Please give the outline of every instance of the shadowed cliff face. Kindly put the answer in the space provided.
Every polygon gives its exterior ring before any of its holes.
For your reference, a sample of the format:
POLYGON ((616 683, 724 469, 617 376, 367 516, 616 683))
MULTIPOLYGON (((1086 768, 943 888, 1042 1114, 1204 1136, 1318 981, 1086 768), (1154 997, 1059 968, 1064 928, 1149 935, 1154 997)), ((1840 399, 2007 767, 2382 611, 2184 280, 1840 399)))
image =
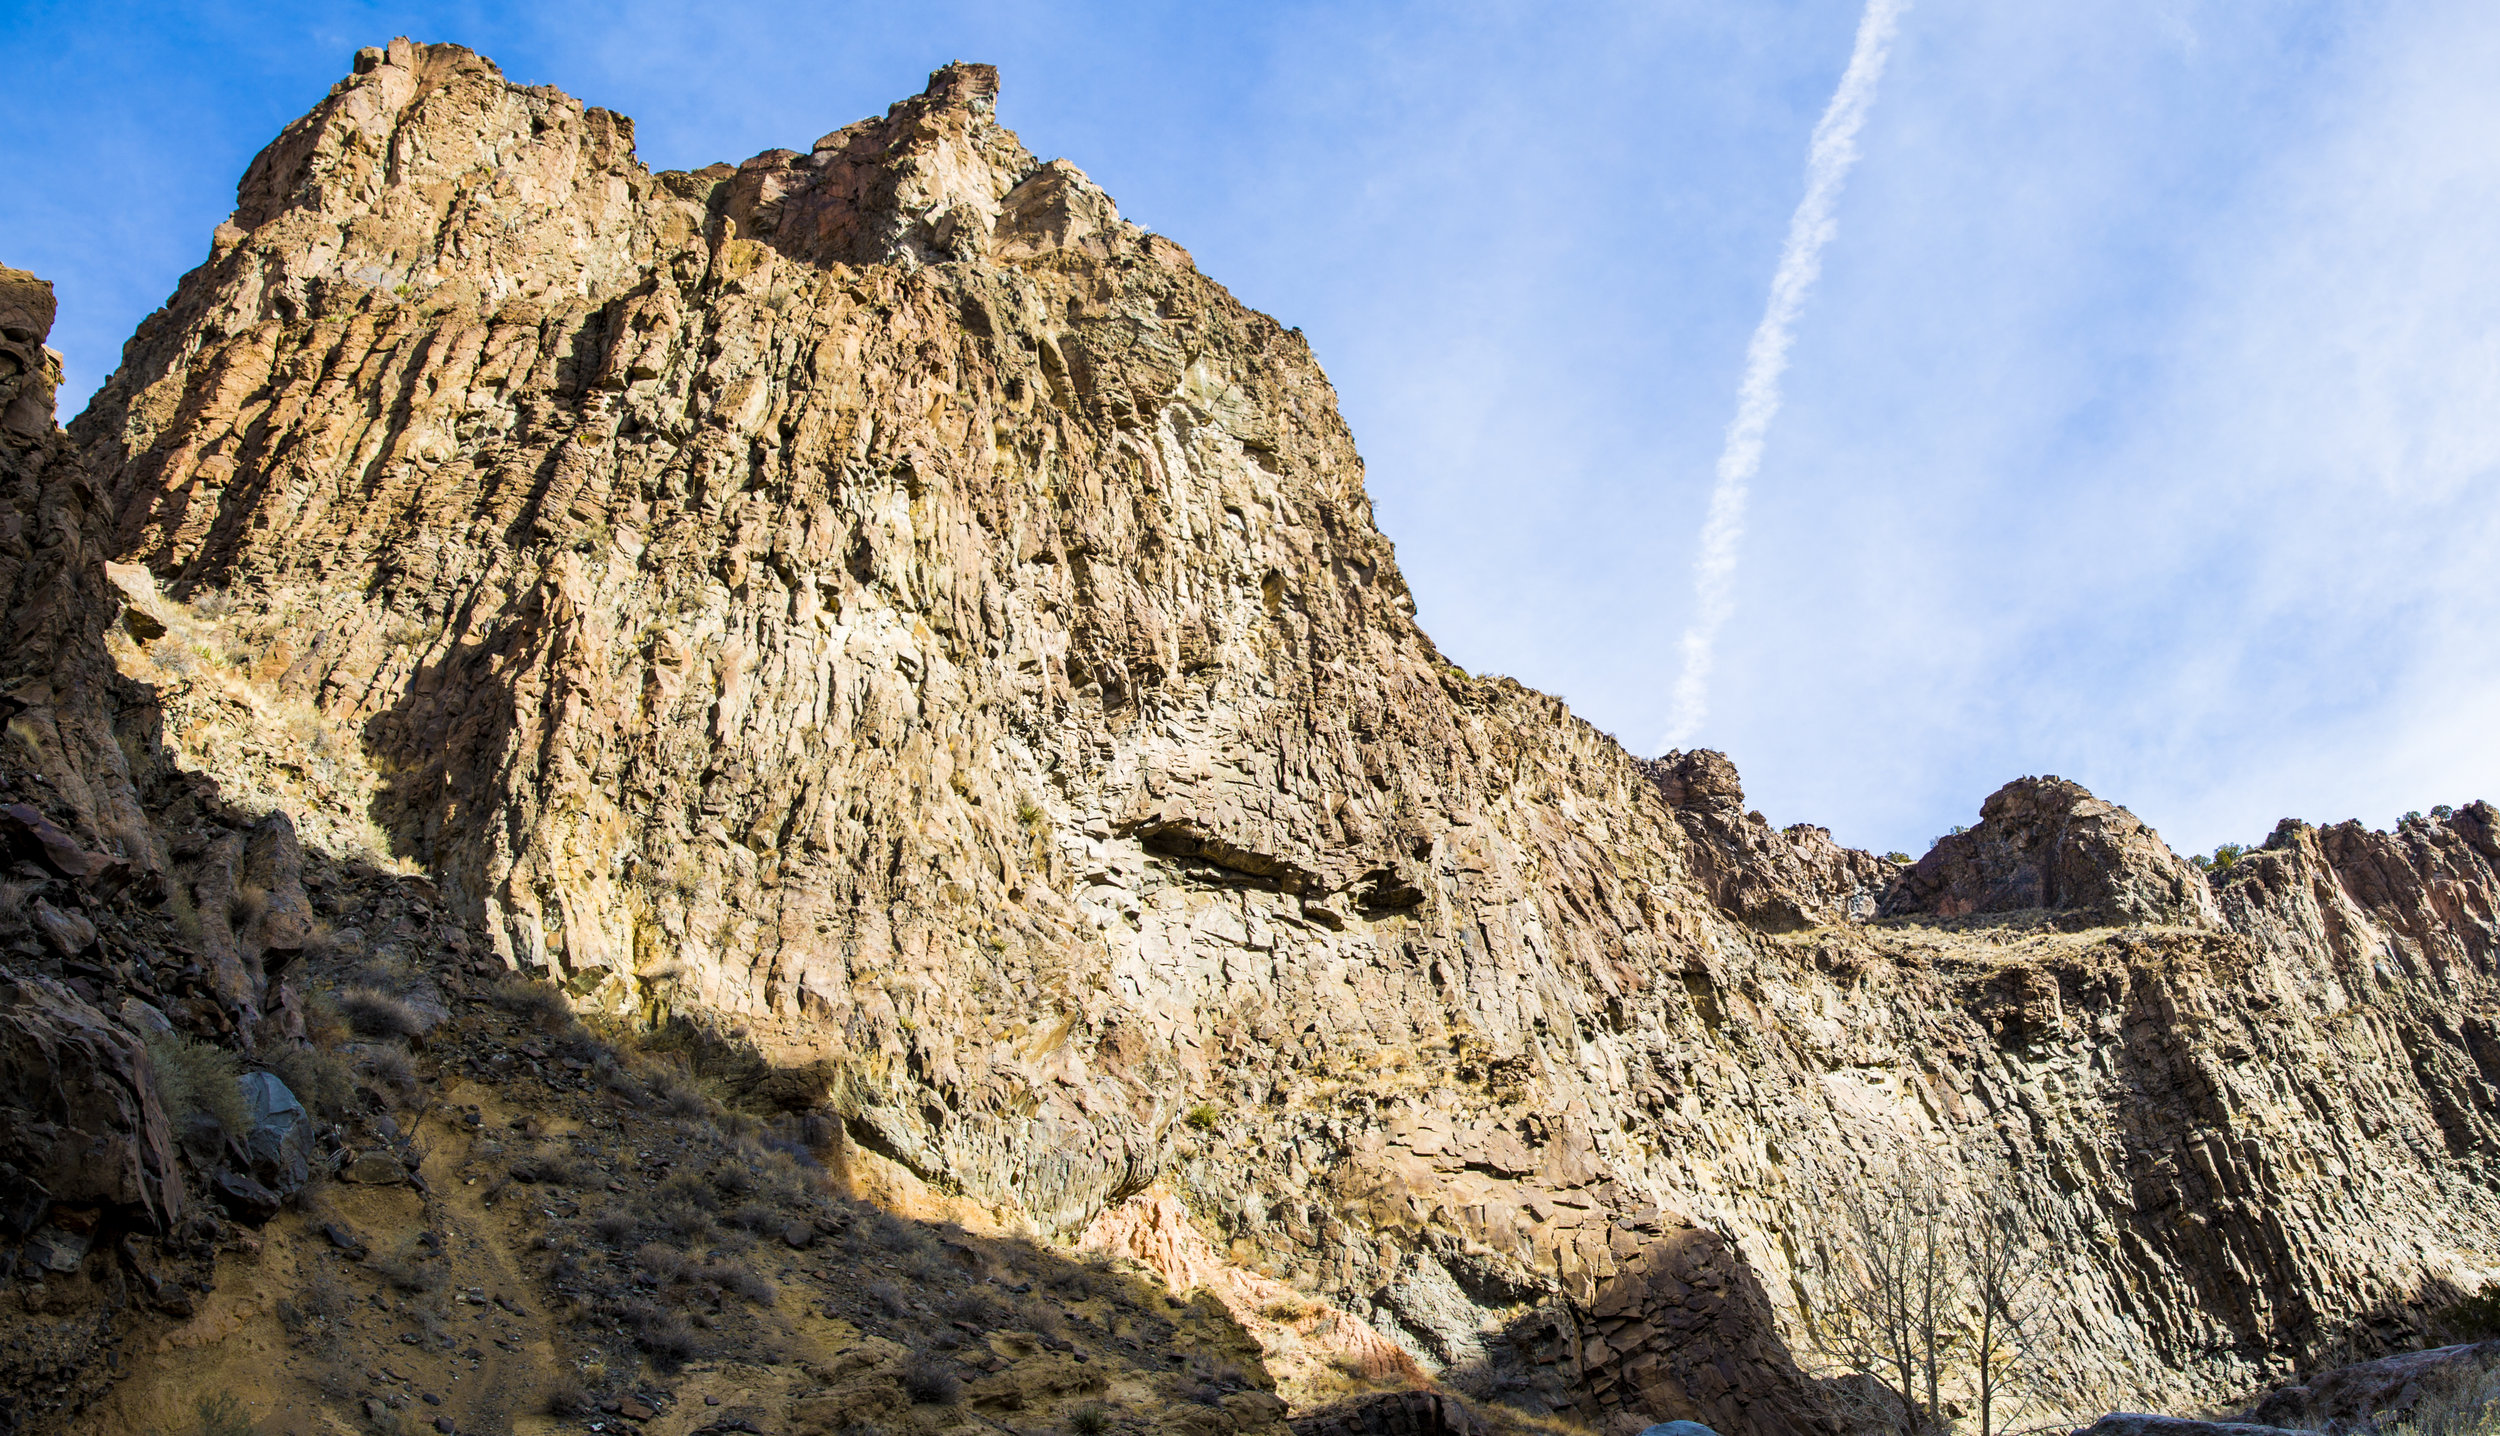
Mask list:
POLYGON ((1815 1428, 1819 1400, 1790 1361, 1845 1250, 1818 1194, 1908 1145, 1936 1152, 1955 1181, 2004 1182, 2061 1264, 2041 1380, 2054 1404, 2150 1403, 2242 1386, 2479 1264, 2500 1242, 2490 1185, 2493 866, 2488 809, 2400 837, 2295 831, 2213 893, 2125 811, 2054 780, 2008 787, 1969 837, 1909 871, 1758 819, 1715 753, 1640 764, 1545 696, 1449 668, 1419 631, 1326 379, 1299 336, 1244 308, 1063 162, 1038 163, 994 119, 995 72, 954 65, 884 116, 730 167, 651 175, 621 118, 503 78, 466 50, 394 42, 252 165, 230 221, 73 432, 116 512, 118 550, 228 645, 234 679, 355 751, 322 763, 222 725, 197 688, 167 692, 168 741, 237 796, 298 804, 315 836, 364 823, 508 957, 613 1014, 700 1013, 815 1071, 867 1155, 1063 1241, 1130 1229, 1173 1199, 1235 1269, 1328 1296, 1454 1384, 1623 1427, 1691 1415, 1732 1433, 1815 1428))

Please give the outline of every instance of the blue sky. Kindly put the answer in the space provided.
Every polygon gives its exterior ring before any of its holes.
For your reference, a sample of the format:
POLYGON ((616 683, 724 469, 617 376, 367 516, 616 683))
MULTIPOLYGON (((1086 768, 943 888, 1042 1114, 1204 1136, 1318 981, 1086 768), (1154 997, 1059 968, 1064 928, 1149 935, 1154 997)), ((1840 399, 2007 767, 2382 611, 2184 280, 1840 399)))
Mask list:
MULTIPOLYGON (((1802 322, 1753 503, 1702 741, 1735 756, 1756 807, 1868 848, 1917 851, 2009 777, 2056 771, 2134 808, 2183 851, 2261 838, 2279 816, 2389 824, 2401 811, 2500 792, 2500 89, 2500 10, 2483 3, 1921 0, 1906 18, 1802 322)), ((1003 116, 1039 155, 1069 157, 1247 301, 1306 331, 1340 392, 1426 625, 1453 660, 1538 685, 1636 746, 1664 729, 1710 474, 1801 176, 1807 138, 1850 51, 1856 3, 1741 4, 658 5, 17 5, 0 14, 0 259, 57 281, 73 408, 205 246, 250 155, 346 71, 353 49, 400 34, 472 44, 513 75, 634 116, 646 162, 680 168, 807 141, 908 93, 948 58, 1000 63, 1003 116)))

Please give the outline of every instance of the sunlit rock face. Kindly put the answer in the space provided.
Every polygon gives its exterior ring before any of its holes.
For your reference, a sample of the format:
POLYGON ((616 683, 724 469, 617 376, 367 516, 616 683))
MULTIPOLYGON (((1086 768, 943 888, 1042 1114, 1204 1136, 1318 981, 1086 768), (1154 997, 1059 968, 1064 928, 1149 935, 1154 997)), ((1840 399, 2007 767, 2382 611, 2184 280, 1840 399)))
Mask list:
POLYGON ((2133 818, 2068 784, 2009 787, 1970 834, 1907 871, 1749 813, 1721 755, 1639 762, 1548 697, 1445 664, 1420 630, 1327 380, 1299 334, 1245 308, 1063 161, 1039 163, 994 119, 995 71, 952 65, 885 115, 734 165, 654 175, 633 157, 631 124, 449 47, 394 42, 263 152, 212 246, 72 433, 112 511, 115 553, 230 637, 232 668, 337 752, 239 732, 169 689, 166 739, 237 794, 290 795, 305 834, 369 841, 421 869, 510 959, 621 1015, 681 1011, 735 1026, 841 1109, 859 1151, 1061 1240, 1173 1200, 1229 1263, 1330 1298, 1454 1386, 1624 1429, 1689 1415, 1728 1433, 1819 1429, 1821 1392, 1796 1367, 1845 1246, 1824 1194, 1900 1149, 1931 1151, 1955 1183, 2006 1183, 2058 1269, 2034 1380, 2068 1408, 2216 1396, 2274 1375, 2500 1251, 2491 1042, 2494 852, 2488 808, 2394 838, 2292 832, 2213 892, 2133 818))

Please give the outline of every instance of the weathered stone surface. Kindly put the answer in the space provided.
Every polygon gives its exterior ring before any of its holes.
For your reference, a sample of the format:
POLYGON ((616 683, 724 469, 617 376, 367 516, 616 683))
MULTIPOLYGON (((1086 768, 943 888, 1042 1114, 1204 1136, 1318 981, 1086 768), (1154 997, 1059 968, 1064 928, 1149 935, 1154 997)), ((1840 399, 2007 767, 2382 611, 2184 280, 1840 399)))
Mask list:
POLYGON ((218 1204, 235 1220, 255 1226, 264 1224, 277 1215, 282 1205, 279 1195, 251 1177, 233 1169, 220 1167, 210 1178, 209 1189, 218 1204))
POLYGON ((354 1184, 377 1185, 397 1185, 407 1182, 410 1172, 404 1163, 388 1152, 370 1150, 358 1154, 341 1166, 337 1173, 339 1180, 354 1184))
POLYGON ((1717 1432, 1796 1433, 1809 1436, 1839 1429, 1814 1400, 1778 1330, 1772 1307, 1749 1264, 1724 1236, 1663 1215, 1645 1224, 1659 1234, 1643 1239, 1639 1227, 1626 1220, 1617 1229, 1635 1251, 1590 1303, 1576 1356, 1592 1404, 1604 1417, 1601 1428, 1618 1436, 1633 1436, 1662 1419, 1704 1423, 1717 1432))
POLYGON ((54 1204, 105 1205, 124 1210, 137 1222, 163 1228, 181 1216, 182 1191, 166 1116, 156 1098, 147 1051, 138 1039, 55 980, 0 969, 0 1216, 39 1214, 54 1204))
POLYGON ((2442 1346, 2331 1369, 2299 1384, 2279 1388, 2257 1399, 2238 1419, 2261 1425, 2320 1432, 2379 1431, 2405 1419, 2426 1399, 2444 1399, 2467 1391, 2500 1366, 2500 1340, 2442 1346))
POLYGON ((1293 1436, 1483 1436, 1485 1425, 1459 1402, 1435 1391, 1403 1391, 1383 1393, 1297 1415, 1289 1423, 1293 1436))
POLYGON ((1694 873, 1718 907, 1757 929, 1780 932, 1874 916, 1879 901, 1900 874, 1894 865, 1863 851, 1839 847, 1825 829, 1803 824, 1775 831, 1761 814, 1746 811, 1738 772, 1725 755, 1708 749, 1634 761, 1655 785, 1692 843, 1689 858, 1694 873))
POLYGON ((300 1189, 309 1177, 311 1118, 291 1091, 273 1073, 251 1072, 240 1078, 247 1122, 241 1143, 253 1177, 282 1198, 300 1189))
POLYGON ((1906 873, 1881 905, 1884 916, 1929 915, 1942 918, 2039 910, 2071 915, 2091 922, 2219 925, 2219 915, 2201 874, 2176 856, 2132 814, 2059 777, 2016 779, 1985 800, 1977 827, 1944 838, 1906 873))
MULTIPOLYGON (((1628 1394, 1674 1387, 1734 1436, 1812 1420, 1812 1393, 1778 1352, 1850 1257, 1821 1194, 1906 1146, 2013 1200, 2060 1263, 2039 1350, 2048 1400, 2187 1401, 2257 1386, 2499 1249, 2489 826, 2287 840, 2225 883, 2223 905, 2126 812, 2044 779, 2014 785, 1895 890, 1905 915, 2049 912, 2049 924, 1858 923, 1893 870, 1807 829, 1771 832, 1717 754, 1639 763, 1545 696, 1446 666, 1419 630, 1327 383, 1299 336, 1244 308, 1065 165, 1041 165, 995 122, 986 67, 950 66, 919 96, 812 146, 685 174, 649 174, 621 118, 504 79, 465 50, 400 43, 377 53, 252 166, 231 219, 77 428, 9 498, 66 545, 0 547, 4 578, 66 664, 104 643, 159 682, 169 745, 238 794, 301 793, 303 835, 384 846, 509 961, 619 1019, 687 1011, 735 1028, 840 1110, 856 1152, 1062 1239, 1147 1202, 1232 1266, 1232 1291, 1296 1282, 1455 1387, 1616 1423, 1655 1417, 1628 1394), (117 612, 228 653, 215 684, 166 669, 117 612), (152 581, 106 586, 81 473, 110 489, 121 556, 152 581), (1703 1308, 1650 1274, 1709 1250, 1703 1308), (300 719, 303 743, 273 746, 236 713, 300 719)), ((282 937, 248 920, 258 833, 203 826, 179 851, 217 1001, 184 1020, 270 1031, 282 937)), ((66 832, 98 852, 133 805, 102 701, 45 689, 66 832)), ((162 869, 139 823, 118 853, 162 869)))

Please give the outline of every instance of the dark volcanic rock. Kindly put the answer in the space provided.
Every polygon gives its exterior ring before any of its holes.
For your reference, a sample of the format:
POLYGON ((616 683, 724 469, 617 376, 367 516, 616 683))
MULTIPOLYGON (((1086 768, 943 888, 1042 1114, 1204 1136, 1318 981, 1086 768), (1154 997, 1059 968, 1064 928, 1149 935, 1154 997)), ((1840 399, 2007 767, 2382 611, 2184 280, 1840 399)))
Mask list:
POLYGON ((1881 904, 1883 917, 1927 915, 1941 918, 2045 910, 2103 924, 2220 925, 2220 917, 2201 874, 2171 853, 2156 834, 2125 808, 2103 801, 2068 779, 2049 777, 2016 779, 1986 799, 1978 826, 1943 839, 1903 876, 1881 904))
POLYGON ((168 1227, 182 1212, 172 1136, 154 1093, 147 1050, 137 1038, 59 983, 44 977, 0 973, 0 1217, 55 1204, 107 1204, 151 1225, 168 1227))

